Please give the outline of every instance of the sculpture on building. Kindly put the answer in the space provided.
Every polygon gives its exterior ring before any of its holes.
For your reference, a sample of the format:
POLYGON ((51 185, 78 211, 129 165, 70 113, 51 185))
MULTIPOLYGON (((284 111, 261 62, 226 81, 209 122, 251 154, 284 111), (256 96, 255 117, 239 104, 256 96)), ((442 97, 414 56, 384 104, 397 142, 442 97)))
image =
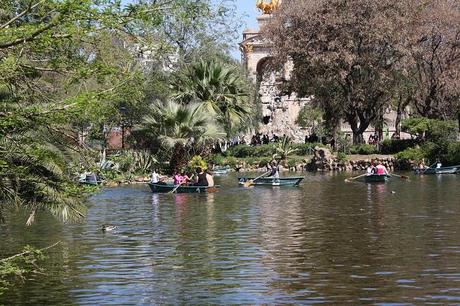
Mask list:
POLYGON ((281 0, 272 0, 268 3, 267 3, 263 0, 257 0, 256 5, 256 7, 260 9, 263 13, 264 14, 272 14, 274 10, 278 8, 281 3, 281 0))

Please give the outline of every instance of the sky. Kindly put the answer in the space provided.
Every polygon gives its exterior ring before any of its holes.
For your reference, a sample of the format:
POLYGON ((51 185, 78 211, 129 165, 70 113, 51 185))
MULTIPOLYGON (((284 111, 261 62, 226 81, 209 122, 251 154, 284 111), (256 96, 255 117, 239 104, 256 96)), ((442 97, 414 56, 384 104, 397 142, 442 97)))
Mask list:
POLYGON ((258 11, 256 7, 256 0, 236 0, 237 12, 238 14, 243 16, 245 24, 241 30, 241 34, 238 41, 235 42, 235 48, 232 53, 232 57, 236 59, 240 59, 241 55, 239 49, 237 45, 242 39, 242 33, 245 29, 249 28, 256 29, 258 28, 257 23, 256 16, 259 15, 258 11))

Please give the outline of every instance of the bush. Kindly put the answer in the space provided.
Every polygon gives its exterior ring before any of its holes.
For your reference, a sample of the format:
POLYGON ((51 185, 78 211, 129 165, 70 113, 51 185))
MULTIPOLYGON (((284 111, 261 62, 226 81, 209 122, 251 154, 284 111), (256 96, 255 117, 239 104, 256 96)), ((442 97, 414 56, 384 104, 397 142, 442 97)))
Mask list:
POLYGON ((259 162, 258 167, 261 168, 265 167, 269 162, 270 164, 271 158, 262 158, 259 162))
POLYGON ((208 169, 207 168, 207 164, 205 160, 199 155, 195 155, 188 163, 188 167, 193 170, 199 167, 200 168, 204 170, 208 169))
POLYGON ((350 147, 350 154, 369 155, 378 153, 377 152, 376 147, 372 145, 366 144, 363 144, 359 145, 354 145, 350 147))
POLYGON ((287 162, 287 166, 290 168, 297 166, 297 161, 294 159, 289 159, 287 162))
POLYGON ((380 149, 380 153, 385 154, 395 154, 403 151, 409 148, 415 147, 417 145, 417 141, 412 139, 403 139, 399 140, 389 139, 385 139, 381 144, 380 149))
POLYGON ((268 144, 266 145, 253 146, 245 145, 240 145, 234 146, 229 148, 225 153, 226 156, 231 156, 240 158, 253 157, 271 157, 275 152, 275 145, 273 144, 268 144))
POLYGON ((457 130, 458 128, 456 122, 451 120, 442 120, 430 119, 422 117, 411 117, 403 120, 402 125, 402 130, 414 136, 421 138, 425 137, 425 140, 438 144, 445 144, 447 147, 447 142, 456 140, 457 134, 457 130))
POLYGON ((234 168, 241 163, 239 161, 237 158, 230 156, 231 157, 227 157, 223 165, 224 166, 229 166, 233 168, 234 168))
POLYGON ((422 160, 425 156, 425 153, 423 149, 419 147, 414 147, 416 148, 409 148, 403 151, 396 154, 396 159, 406 161, 418 161, 422 160))
POLYGON ((344 152, 339 152, 337 155, 337 159, 339 162, 343 162, 342 163, 347 161, 348 159, 348 158, 347 154, 343 153, 344 152))
POLYGON ((304 144, 293 144, 292 146, 295 150, 296 148, 295 154, 298 155, 312 155, 316 146, 318 146, 322 147, 324 145, 317 143, 306 143, 304 144))
POLYGON ((226 161, 226 159, 223 155, 219 154, 212 154, 212 155, 208 157, 207 162, 216 165, 225 165, 226 161))
POLYGON ((252 155, 253 147, 252 147, 248 145, 238 145, 236 146, 230 147, 225 153, 226 156, 231 156, 241 158, 247 157, 252 155))
POLYGON ((459 165, 460 163, 460 142, 453 142, 455 143, 450 143, 448 147, 448 150, 446 158, 446 163, 453 165, 459 165))

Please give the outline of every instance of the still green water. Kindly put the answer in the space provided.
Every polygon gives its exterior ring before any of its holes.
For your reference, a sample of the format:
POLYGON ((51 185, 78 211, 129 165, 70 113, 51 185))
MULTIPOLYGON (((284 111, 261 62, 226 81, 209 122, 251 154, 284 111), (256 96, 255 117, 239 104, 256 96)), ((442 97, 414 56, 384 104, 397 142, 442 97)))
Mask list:
POLYGON ((0 296, 0 304, 94 305, 207 304, 342 304, 400 304, 460 304, 460 175, 411 177, 410 183, 396 178, 385 184, 344 183, 344 175, 306 174, 300 187, 268 188, 264 187, 246 188, 237 186, 236 174, 215 178, 222 187, 217 194, 152 194, 147 186, 108 188, 92 197, 87 220, 81 224, 62 224, 46 214, 39 215, 36 223, 28 229, 23 224, 28 217, 19 213, 10 216, 9 222, 0 226, 0 257, 17 252, 26 243, 42 248, 61 240, 61 245, 50 250, 44 275, 37 275, 0 296), (115 232, 102 233, 100 227, 105 223, 118 226, 115 232))

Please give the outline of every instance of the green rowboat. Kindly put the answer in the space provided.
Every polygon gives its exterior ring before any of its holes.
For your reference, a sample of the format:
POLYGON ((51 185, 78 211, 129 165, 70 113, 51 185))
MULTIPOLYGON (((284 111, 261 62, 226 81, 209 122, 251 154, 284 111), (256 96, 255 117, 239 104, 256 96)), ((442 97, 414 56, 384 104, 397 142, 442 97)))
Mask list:
POLYGON ((257 178, 255 181, 254 178, 244 177, 239 177, 238 180, 240 185, 244 185, 247 181, 254 180, 252 185, 261 186, 298 186, 300 183, 304 178, 305 177, 285 177, 281 178, 267 177, 257 178))
POLYGON ((184 186, 176 187, 178 186, 176 185, 170 184, 166 184, 148 183, 149 186, 153 193, 167 193, 172 191, 177 187, 177 189, 173 192, 176 193, 197 193, 216 192, 219 187, 220 186, 215 186, 211 187, 207 186, 184 186))
POLYGON ((383 174, 385 175, 371 174, 373 175, 368 175, 364 176, 364 179, 366 183, 379 183, 386 182, 390 177, 390 176, 383 174))
POLYGON ((455 174, 460 172, 460 165, 456 165, 458 166, 445 167, 435 168, 420 169, 416 169, 416 174, 455 174))

